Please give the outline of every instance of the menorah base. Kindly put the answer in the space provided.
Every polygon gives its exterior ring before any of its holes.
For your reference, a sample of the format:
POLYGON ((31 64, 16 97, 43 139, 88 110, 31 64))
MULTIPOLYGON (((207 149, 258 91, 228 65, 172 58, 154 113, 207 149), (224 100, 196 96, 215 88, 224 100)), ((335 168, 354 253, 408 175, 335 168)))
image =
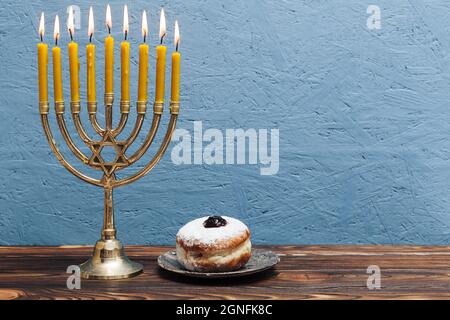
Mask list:
POLYGON ((98 240, 95 246, 93 256, 87 261, 80 265, 81 272, 81 276, 86 279, 119 279, 130 278, 142 273, 144 267, 140 264, 132 261, 126 256, 122 245, 119 240, 113 239, 108 240, 98 240))

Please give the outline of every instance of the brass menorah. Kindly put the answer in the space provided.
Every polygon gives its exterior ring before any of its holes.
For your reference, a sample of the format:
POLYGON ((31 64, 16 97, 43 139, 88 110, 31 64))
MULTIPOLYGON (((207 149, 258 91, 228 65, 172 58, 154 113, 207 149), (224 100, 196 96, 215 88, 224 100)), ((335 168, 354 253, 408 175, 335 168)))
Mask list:
MULTIPOLYGON (((165 48, 162 44, 165 33, 165 22, 164 11, 161 9, 160 34, 161 44, 157 49, 157 66, 155 95, 152 124, 143 144, 129 156, 127 152, 140 134, 147 111, 147 82, 148 46, 144 44, 140 46, 139 81, 136 122, 128 137, 124 139, 119 138, 127 123, 130 111, 129 92, 125 95, 123 89, 129 90, 129 67, 122 55, 122 92, 120 104, 120 121, 113 127, 113 106, 114 102, 113 83, 113 39, 109 34, 105 41, 105 50, 108 44, 109 51, 105 53, 105 93, 104 97, 105 117, 104 127, 99 123, 97 117, 97 104, 95 96, 95 47, 90 43, 87 47, 87 93, 88 99, 87 106, 88 116, 96 138, 91 137, 85 129, 80 118, 81 106, 79 97, 77 45, 73 40, 74 25, 72 8, 70 9, 68 23, 69 32, 72 40, 69 46, 71 86, 71 114, 78 135, 91 152, 90 157, 81 151, 74 142, 66 125, 64 100, 62 90, 62 77, 60 51, 58 46, 59 32, 59 17, 55 17, 55 46, 52 50, 53 56, 53 72, 56 120, 62 135, 69 149, 82 163, 102 173, 102 178, 96 179, 84 174, 71 165, 64 157, 57 146, 50 127, 48 118, 49 110, 47 80, 47 45, 43 43, 44 25, 44 17, 42 13, 39 31, 41 42, 38 46, 39 96, 40 100, 39 109, 44 131, 52 150, 63 166, 75 176, 86 182, 104 189, 104 218, 101 239, 96 242, 92 258, 80 265, 81 277, 97 279, 118 279, 131 277, 143 272, 143 266, 127 258, 121 243, 116 237, 116 229, 114 221, 113 189, 134 182, 150 172, 161 159, 167 149, 176 126, 179 109, 179 56, 178 49, 179 37, 178 22, 175 23, 175 40, 177 51, 172 54, 172 92, 170 106, 170 118, 167 130, 156 154, 143 168, 128 177, 118 178, 115 173, 134 164, 144 155, 152 144, 159 127, 164 107, 165 48), (102 155, 102 150, 114 148, 115 156, 111 162, 102 155)), ((92 6, 89 15, 89 38, 91 43, 94 25, 92 6)), ((144 43, 147 35, 147 18, 144 10, 142 24, 144 43)), ((124 6, 124 26, 126 42, 128 27, 128 9, 124 6)), ((111 31, 111 12, 108 4, 107 13, 107 27, 111 31)), ((123 42, 124 50, 129 50, 129 44, 123 42)))
MULTIPOLYGON (((80 118, 81 106, 79 99, 74 102, 73 96, 70 104, 72 117, 77 133, 89 149, 91 154, 87 155, 76 146, 66 126, 64 102, 61 85, 62 79, 60 56, 60 51, 57 47, 59 35, 59 18, 55 18, 55 46, 53 50, 53 61, 56 120, 65 142, 74 155, 84 164, 102 173, 100 180, 86 175, 75 168, 66 160, 56 144, 49 123, 49 107, 47 91, 47 46, 42 43, 43 39, 44 21, 42 13, 40 28, 41 42, 38 47, 40 104, 39 109, 44 131, 51 148, 62 165, 74 175, 86 182, 104 189, 104 218, 101 239, 97 241, 92 258, 80 265, 81 276, 85 278, 102 279, 118 279, 132 277, 142 272, 143 268, 141 264, 132 261, 126 256, 122 245, 116 237, 116 228, 114 222, 113 189, 134 182, 150 172, 161 159, 168 147, 175 129, 179 110, 178 94, 179 64, 176 69, 173 64, 179 61, 179 53, 175 52, 172 56, 172 95, 170 105, 170 118, 166 133, 156 154, 145 166, 136 173, 124 178, 118 178, 115 173, 134 164, 145 154, 152 144, 159 127, 164 107, 164 79, 165 67, 159 68, 157 62, 157 83, 153 108, 153 120, 144 142, 134 153, 128 155, 127 151, 137 138, 142 128, 147 110, 147 80, 145 75, 141 80, 141 71, 139 78, 139 84, 146 84, 139 87, 140 94, 136 104, 137 113, 135 125, 127 139, 120 139, 119 136, 126 126, 130 110, 130 101, 125 100, 122 92, 120 104, 120 121, 113 127, 113 115, 114 93, 105 88, 104 104, 105 108, 105 121, 103 126, 97 121, 97 102, 90 93, 95 92, 95 77, 89 68, 95 65, 88 62, 88 93, 87 112, 96 138, 91 137, 85 129, 80 118), (101 152, 106 148, 114 148, 115 156, 112 161, 106 161, 101 152)), ((161 45, 165 33, 164 11, 161 9, 161 45)), ((178 50, 179 37, 178 24, 175 23, 175 41, 178 50)), ((72 38, 73 32, 73 16, 69 15, 69 31, 72 38)), ((144 43, 146 36, 146 16, 144 10, 143 19, 143 27, 144 43)), ((91 7, 89 17, 89 31, 93 29, 93 16, 91 7)), ((165 48, 160 45, 156 50, 165 55, 165 48)), ((104 77, 107 81, 113 77, 112 71, 104 77)), ((143 54, 144 67, 147 62, 145 56, 149 53, 144 50, 143 54)), ((110 21, 110 9, 108 5, 107 20, 110 21)), ((124 14, 126 18, 128 13, 125 6, 124 14)), ((129 22, 124 17, 124 24, 129 22)), ((165 63, 165 58, 158 63, 165 63)), ((93 31, 90 31, 91 40, 93 31)), ((110 57, 114 56, 111 50, 110 57)), ((93 59, 94 55, 88 56, 93 59)), ((129 76, 127 71, 124 75, 129 76)), ((108 37, 110 43, 112 38, 108 37)))
POLYGON ((155 156, 145 167, 133 175, 120 179, 116 178, 116 172, 135 163, 144 155, 151 145, 158 130, 163 110, 163 103, 154 103, 152 124, 142 146, 130 156, 126 156, 126 151, 134 142, 141 130, 147 110, 147 103, 143 101, 137 101, 137 116, 135 125, 128 138, 118 141, 117 136, 122 132, 126 125, 130 110, 130 101, 121 101, 120 106, 121 117, 117 126, 113 129, 112 120, 114 94, 105 94, 105 124, 103 128, 97 120, 97 103, 93 102, 87 104, 90 123, 100 139, 96 140, 89 136, 83 126, 80 117, 80 102, 71 102, 71 113, 77 132, 92 153, 90 157, 86 156, 74 143, 66 126, 64 102, 55 102, 56 119, 62 135, 69 148, 77 158, 90 167, 103 172, 102 179, 96 179, 88 176, 75 169, 64 157, 56 145, 49 123, 49 103, 40 103, 40 113, 43 127, 50 146, 57 158, 66 169, 82 180, 96 186, 104 188, 104 221, 100 239, 95 246, 93 256, 80 266, 82 276, 86 278, 107 279, 116 279, 132 277, 142 272, 143 268, 141 264, 132 261, 125 255, 122 244, 116 237, 116 229, 114 221, 113 198, 113 189, 136 181, 151 171, 160 160, 167 149, 176 126, 180 103, 170 102, 170 118, 165 136, 155 156), (104 160, 101 155, 102 150, 106 145, 114 148, 116 152, 115 160, 109 162, 104 160))

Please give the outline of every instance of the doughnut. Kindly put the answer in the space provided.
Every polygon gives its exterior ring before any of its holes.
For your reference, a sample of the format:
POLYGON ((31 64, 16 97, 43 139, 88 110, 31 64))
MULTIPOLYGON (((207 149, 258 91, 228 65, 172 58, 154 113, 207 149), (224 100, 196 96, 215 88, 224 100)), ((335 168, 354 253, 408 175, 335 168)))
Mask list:
POLYGON ((177 259, 182 266, 189 271, 206 272, 224 272, 237 270, 244 266, 250 258, 251 254, 251 250, 250 231, 246 225, 237 219, 225 216, 211 216, 196 219, 183 226, 178 232, 176 238, 176 249, 177 259))

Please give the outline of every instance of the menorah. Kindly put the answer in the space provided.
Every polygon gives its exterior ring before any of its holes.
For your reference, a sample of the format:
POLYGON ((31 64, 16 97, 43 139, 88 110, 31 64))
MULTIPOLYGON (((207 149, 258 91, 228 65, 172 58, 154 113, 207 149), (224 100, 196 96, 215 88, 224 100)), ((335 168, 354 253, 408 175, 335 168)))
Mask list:
MULTIPOLYGON (((108 92, 104 96, 105 118, 104 125, 100 124, 97 118, 97 102, 88 100, 87 105, 88 117, 93 129, 94 137, 85 130, 80 117, 81 109, 81 101, 70 101, 72 119, 77 133, 89 150, 91 155, 86 155, 74 142, 67 127, 65 117, 65 105, 63 99, 54 102, 56 119, 59 129, 66 144, 73 154, 85 165, 102 173, 102 177, 97 179, 84 174, 70 164, 65 158, 57 146, 49 124, 49 102, 40 100, 39 107, 41 120, 46 137, 55 156, 67 170, 77 177, 86 182, 104 189, 104 217, 101 238, 95 245, 92 257, 87 261, 80 265, 82 277, 96 279, 118 279, 132 277, 142 272, 144 267, 140 264, 132 261, 126 256, 122 244, 116 237, 116 229, 114 219, 113 192, 115 188, 129 184, 141 178, 152 170, 161 159, 167 149, 176 126, 179 109, 179 102, 171 100, 170 105, 170 118, 165 135, 155 156, 138 172, 123 178, 117 178, 116 172, 129 167, 138 161, 145 154, 152 144, 159 127, 165 103, 156 99, 153 108, 153 116, 151 126, 142 145, 131 156, 127 152, 136 140, 142 128, 147 111, 147 101, 137 101, 136 106, 137 112, 135 125, 126 139, 118 139, 126 126, 130 112, 130 101, 126 101, 122 98, 120 102, 120 121, 113 127, 113 115, 114 93, 108 92), (115 158, 108 162, 101 154, 105 147, 115 149, 115 158)), ((40 75, 45 73, 40 71, 40 75)))

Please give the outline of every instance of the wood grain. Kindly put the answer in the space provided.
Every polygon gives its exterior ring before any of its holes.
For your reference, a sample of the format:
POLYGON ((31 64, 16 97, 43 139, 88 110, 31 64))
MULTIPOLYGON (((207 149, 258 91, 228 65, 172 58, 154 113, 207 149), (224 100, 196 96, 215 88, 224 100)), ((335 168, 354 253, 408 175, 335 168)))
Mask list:
POLYGON ((136 278, 115 281, 83 280, 81 290, 68 290, 65 284, 68 276, 65 272, 68 266, 81 263, 90 255, 92 247, 72 246, 69 247, 0 247, 0 299, 437 299, 450 299, 450 247, 390 246, 265 246, 260 248, 271 249, 280 255, 281 261, 276 268, 260 274, 238 279, 219 280, 186 278, 163 271, 156 265, 157 256, 172 248, 168 247, 152 247, 132 246, 127 248, 127 255, 144 265, 144 273, 136 278), (365 284, 369 275, 366 272, 368 265, 378 265, 382 270, 381 290, 369 290, 365 284))

